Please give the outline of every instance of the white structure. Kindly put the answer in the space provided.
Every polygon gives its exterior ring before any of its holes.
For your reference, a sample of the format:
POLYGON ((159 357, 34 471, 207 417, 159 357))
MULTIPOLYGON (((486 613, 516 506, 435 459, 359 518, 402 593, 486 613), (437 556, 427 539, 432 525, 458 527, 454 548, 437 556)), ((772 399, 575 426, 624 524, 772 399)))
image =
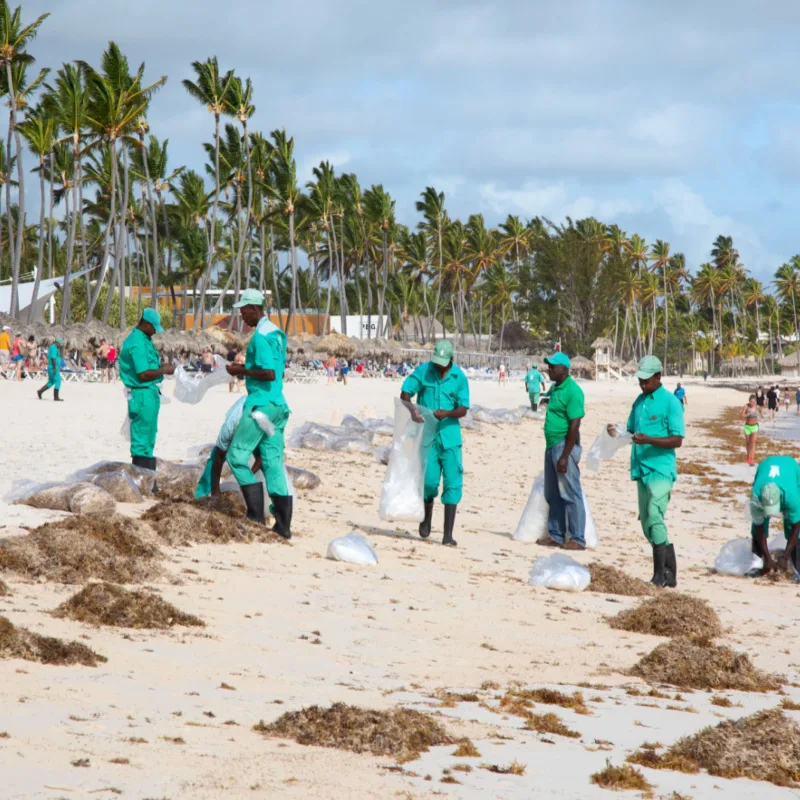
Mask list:
MULTIPOLYGON (((63 290, 64 276, 40 281, 31 321, 38 322, 44 322, 44 309, 53 298, 57 292, 63 290)), ((17 288, 18 306, 20 314, 20 319, 27 319, 27 310, 31 304, 33 296, 34 281, 20 283, 17 288)), ((10 281, 7 285, 0 286, 0 312, 8 314, 10 311, 12 292, 10 281)), ((70 277, 70 282, 85 275, 90 269, 78 272, 72 273, 70 277)), ((50 322, 54 321, 51 317, 50 322)))
MULTIPOLYGON (((378 327, 379 318, 377 314, 373 314, 370 318, 368 315, 346 315, 346 335, 358 339, 375 339, 381 336, 386 337, 388 326, 388 319, 385 314, 383 318, 383 324, 384 332, 379 334, 378 327)), ((330 332, 343 333, 340 315, 331 315, 329 320, 330 332)))
POLYGON ((599 381, 608 380, 612 379, 617 380, 621 379, 622 375, 619 369, 612 360, 613 342, 609 339, 605 337, 600 337, 593 342, 592 346, 595 351, 594 355, 595 369, 595 379, 599 381))

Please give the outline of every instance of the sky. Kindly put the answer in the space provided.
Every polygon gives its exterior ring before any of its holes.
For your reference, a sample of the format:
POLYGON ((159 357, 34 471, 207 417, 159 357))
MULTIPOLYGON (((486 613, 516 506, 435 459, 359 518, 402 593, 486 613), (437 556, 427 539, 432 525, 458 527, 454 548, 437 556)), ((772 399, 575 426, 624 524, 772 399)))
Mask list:
POLYGON ((170 165, 203 168, 203 142, 213 139, 213 116, 188 97, 180 81, 194 76, 190 64, 216 54, 222 67, 254 80, 256 113, 249 126, 266 132, 283 127, 293 137, 301 181, 308 181, 313 167, 326 158, 340 171, 356 173, 363 187, 379 182, 396 198, 398 220, 413 227, 419 219, 413 204, 428 184, 445 193, 448 212, 454 218, 481 212, 492 226, 510 214, 554 220, 591 216, 647 238, 668 240, 673 252, 685 252, 690 269, 707 260, 715 236, 732 235, 744 265, 763 281, 800 248, 796 219, 800 172, 800 4, 793 0, 701 0, 494 0, 336 0, 282 0, 136 0, 24 0, 23 19, 51 13, 30 49, 39 66, 59 67, 62 62, 80 58, 97 65, 109 39, 117 42, 134 66, 146 62, 146 80, 169 76, 148 114, 152 133, 170 140, 170 165))

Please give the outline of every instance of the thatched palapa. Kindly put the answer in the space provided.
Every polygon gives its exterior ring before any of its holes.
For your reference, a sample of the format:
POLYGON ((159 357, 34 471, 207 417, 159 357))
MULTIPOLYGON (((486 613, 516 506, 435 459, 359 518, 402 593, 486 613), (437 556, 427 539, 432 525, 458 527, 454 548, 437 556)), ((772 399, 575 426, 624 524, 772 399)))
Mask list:
POLYGON ((348 358, 353 357, 356 353, 357 344, 356 341, 342 334, 333 332, 322 338, 315 343, 313 349, 314 353, 323 353, 332 354, 338 357, 344 357, 348 358))

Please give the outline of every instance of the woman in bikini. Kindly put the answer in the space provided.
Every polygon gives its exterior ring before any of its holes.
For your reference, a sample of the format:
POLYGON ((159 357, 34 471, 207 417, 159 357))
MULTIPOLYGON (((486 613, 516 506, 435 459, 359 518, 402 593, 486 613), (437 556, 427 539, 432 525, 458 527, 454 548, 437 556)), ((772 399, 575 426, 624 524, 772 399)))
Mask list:
POLYGON ((756 395, 750 395, 749 402, 742 410, 741 416, 745 421, 744 432, 746 443, 747 461, 748 465, 755 466, 755 451, 759 428, 759 411, 756 402, 756 395))

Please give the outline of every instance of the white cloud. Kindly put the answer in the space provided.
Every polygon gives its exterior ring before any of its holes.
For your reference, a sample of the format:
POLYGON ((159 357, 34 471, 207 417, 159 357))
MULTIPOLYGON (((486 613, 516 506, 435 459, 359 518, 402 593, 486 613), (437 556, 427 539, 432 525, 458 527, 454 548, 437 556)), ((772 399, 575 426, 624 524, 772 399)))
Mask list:
POLYGON ((311 155, 302 159, 299 163, 298 168, 298 182, 302 186, 313 179, 313 169, 319 166, 321 162, 328 161, 335 169, 337 173, 347 171, 343 169, 350 161, 351 157, 350 153, 343 151, 334 151, 325 153, 311 155))

